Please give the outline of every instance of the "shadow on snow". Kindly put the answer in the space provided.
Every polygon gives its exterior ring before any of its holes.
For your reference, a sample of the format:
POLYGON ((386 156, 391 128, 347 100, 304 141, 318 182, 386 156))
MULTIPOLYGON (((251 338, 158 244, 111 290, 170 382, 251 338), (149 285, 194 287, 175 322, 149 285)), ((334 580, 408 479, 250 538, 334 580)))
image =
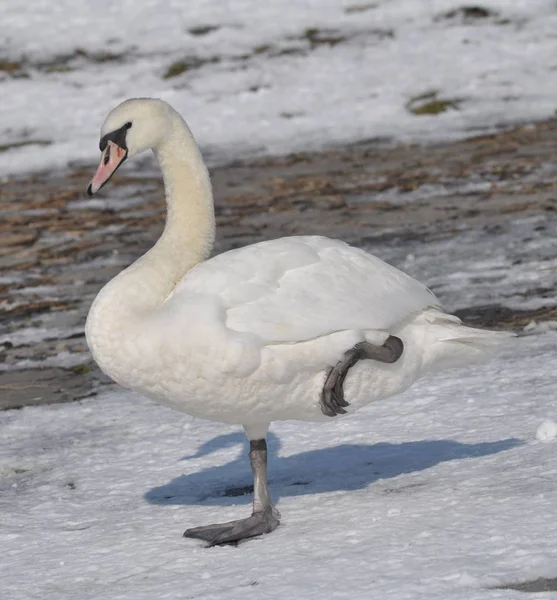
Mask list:
MULTIPOLYGON (((326 492, 360 490, 378 480, 394 478, 400 475, 422 471, 443 462, 488 456, 514 448, 522 443, 518 438, 472 444, 465 444, 450 440, 427 440, 394 444, 387 443, 369 444, 346 444, 304 452, 295 455, 283 457, 278 454, 281 444, 277 436, 270 432, 267 437, 269 461, 269 483, 273 501, 277 502, 282 497, 326 492)), ((242 445, 242 451, 228 463, 196 470, 194 465, 184 474, 163 485, 149 490, 145 495, 146 500, 153 504, 168 505, 216 505, 225 506, 251 502, 252 480, 248 457, 248 446, 244 433, 236 432, 218 436, 202 444, 196 453, 183 459, 190 461, 233 446, 242 445)))

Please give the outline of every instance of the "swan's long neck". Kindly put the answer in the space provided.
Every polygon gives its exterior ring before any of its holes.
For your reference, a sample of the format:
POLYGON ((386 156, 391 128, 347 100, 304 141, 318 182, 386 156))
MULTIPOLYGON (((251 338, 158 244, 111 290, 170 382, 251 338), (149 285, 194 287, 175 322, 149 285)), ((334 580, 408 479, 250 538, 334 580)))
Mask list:
POLYGON ((154 247, 121 276, 126 278, 126 286, 130 286, 137 280, 143 288, 146 279, 152 277, 156 280, 157 284, 151 287, 152 297, 143 299, 146 304, 143 308, 154 308, 165 300, 176 284, 188 270, 209 256, 215 238, 215 224, 213 202, 209 176, 200 152, 185 125, 180 119, 180 127, 175 128, 171 137, 163 142, 155 152, 163 174, 167 204, 167 217, 164 232, 154 247))
POLYGON ((87 340, 95 358, 103 370, 108 371, 103 355, 116 343, 121 342, 125 327, 133 329, 142 324, 150 313, 162 304, 186 272, 209 255, 214 241, 215 225, 213 202, 209 176, 200 152, 184 122, 177 115, 170 134, 154 151, 163 173, 167 205, 167 217, 164 232, 153 248, 106 285, 96 298, 88 317, 86 328, 87 340))

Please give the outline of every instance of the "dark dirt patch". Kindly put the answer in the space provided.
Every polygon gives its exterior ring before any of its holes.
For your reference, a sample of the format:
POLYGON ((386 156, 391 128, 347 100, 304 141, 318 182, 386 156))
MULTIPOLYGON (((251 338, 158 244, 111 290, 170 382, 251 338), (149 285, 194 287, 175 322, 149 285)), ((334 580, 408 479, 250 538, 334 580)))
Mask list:
POLYGON ((472 22, 498 16, 499 13, 488 8, 477 5, 466 5, 446 12, 440 15, 435 18, 436 21, 447 20, 458 20, 466 22, 472 22))
POLYGON ((188 29, 189 33, 194 36, 204 36, 214 32, 220 29, 220 26, 216 25, 207 25, 203 26, 199 26, 188 29))
POLYGON ((13 149, 22 147, 35 145, 40 146, 46 146, 52 144, 51 140, 25 140, 23 141, 19 141, 11 143, 4 144, 0 144, 0 152, 4 152, 13 149))
POLYGON ((408 111, 417 116, 432 115, 436 115, 445 112, 450 109, 455 110, 459 110, 462 100, 458 99, 454 99, 438 98, 438 91, 430 91, 411 98, 406 107, 408 111))
POLYGON ((365 12, 372 10, 378 7, 380 5, 377 3, 371 3, 367 4, 356 4, 348 6, 343 11, 348 14, 353 14, 365 12))
POLYGON ((9 72, 7 73, 12 73, 16 72, 21 69, 21 64, 22 63, 8 60, 2 60, 4 59, 0 60, 0 71, 9 72))
POLYGON ((333 47, 342 42, 346 41, 346 37, 338 31, 331 29, 326 29, 324 30, 316 28, 307 28, 302 36, 302 37, 309 42, 310 48, 314 48, 321 45, 325 45, 333 47))
POLYGON ((195 56, 191 56, 171 63, 163 75, 164 80, 176 77, 186 72, 200 68, 208 64, 214 64, 220 62, 221 58, 217 57, 202 58, 195 56))
POLYGON ((87 374, 77 374, 69 370, 57 368, 33 368, 14 371, 0 372, 0 410, 19 408, 26 406, 74 401, 95 395, 101 387, 105 386, 111 382, 97 369, 87 374))
POLYGON ((427 484, 423 482, 417 482, 419 483, 414 483, 397 487, 384 488, 383 493, 388 495, 391 494, 408 494, 427 486, 427 484))
POLYGON ((492 589, 504 589, 518 591, 526 593, 540 593, 557 591, 557 578, 540 578, 535 580, 523 582, 507 584, 501 586, 497 586, 492 589))
POLYGON ((557 321, 557 306, 545 307, 533 310, 523 310, 513 309, 498 305, 484 305, 454 311, 454 314, 460 318, 466 325, 498 329, 516 329, 524 327, 533 321, 557 321))
POLYGON ((54 56, 45 60, 38 59, 22 58, 16 61, 0 61, 0 72, 4 72, 13 77, 29 77, 33 71, 39 71, 45 73, 62 73, 72 71, 85 64, 101 64, 109 62, 121 62, 127 57, 127 53, 122 52, 118 53, 106 51, 96 51, 92 52, 81 48, 77 48, 71 52, 54 56))
POLYGON ((253 494, 254 490, 253 485, 246 485, 248 486, 230 487, 223 491, 222 495, 226 497, 237 497, 246 495, 253 494))

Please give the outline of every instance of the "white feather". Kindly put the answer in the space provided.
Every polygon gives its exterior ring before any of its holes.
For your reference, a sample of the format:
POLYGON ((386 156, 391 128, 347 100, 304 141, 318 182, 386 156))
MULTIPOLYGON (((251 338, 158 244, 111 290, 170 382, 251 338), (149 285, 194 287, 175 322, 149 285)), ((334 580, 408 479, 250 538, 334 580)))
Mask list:
POLYGON ((438 300, 425 286, 372 255, 336 240, 319 237, 294 237, 259 243, 206 260, 214 237, 214 214, 209 178, 196 144, 181 117, 161 101, 133 100, 120 105, 109 116, 102 131, 113 131, 128 122, 133 123, 128 149, 131 156, 152 144, 162 169, 167 192, 168 216, 164 234, 150 251, 103 288, 90 310, 86 330, 89 346, 100 367, 115 380, 177 410, 208 419, 244 425, 249 435, 263 436, 270 421, 285 419, 327 420, 320 408, 320 397, 328 370, 355 344, 364 340, 380 345, 392 334, 404 341, 403 356, 393 365, 367 360, 356 363, 343 384, 350 411, 402 391, 427 372, 447 366, 467 364, 500 345, 508 335, 465 328, 458 319, 438 309, 438 300))
POLYGON ((267 343, 305 341, 339 331, 352 330, 388 330, 407 317, 429 306, 439 305, 438 299, 425 286, 374 256, 341 241, 320 237, 292 237, 263 242, 227 252, 198 265, 185 275, 171 296, 173 300, 183 299, 194 293, 217 297, 226 312, 225 327, 236 331, 253 333, 267 343))

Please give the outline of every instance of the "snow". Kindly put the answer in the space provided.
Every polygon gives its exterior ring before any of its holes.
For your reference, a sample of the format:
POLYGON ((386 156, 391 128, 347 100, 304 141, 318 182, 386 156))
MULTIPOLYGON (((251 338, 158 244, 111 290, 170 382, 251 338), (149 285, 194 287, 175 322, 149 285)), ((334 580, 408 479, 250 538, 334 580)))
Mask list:
POLYGON ((557 331, 522 337, 517 345, 486 364, 423 379, 404 395, 372 405, 353 416, 323 424, 288 422, 274 424, 269 437, 270 488, 284 519, 273 534, 232 547, 204 548, 203 544, 180 536, 187 527, 240 517, 250 510, 250 495, 224 495, 251 483, 246 445, 242 431, 181 415, 124 391, 111 391, 91 400, 0 413, 0 503, 2 511, 0 578, 3 599, 114 600, 287 598, 406 599, 495 599, 511 593, 490 588, 506 583, 554 576, 557 562, 557 455, 552 444, 539 443, 539 422, 555 415, 554 378, 546 363, 557 342, 557 331))
MULTIPOLYGON (((418 241, 394 245, 371 244, 367 249, 427 285, 441 301, 444 308, 450 312, 470 307, 496 304, 519 310, 533 310, 555 304, 554 293, 542 289, 552 290, 557 283, 556 239, 545 228, 549 218, 541 216, 523 217, 499 222, 496 235, 488 228, 464 228, 459 233, 424 242, 418 241)), ((541 324, 533 324, 528 327, 528 331, 552 330, 555 326, 552 322, 541 324)))
POLYGON ((546 419, 539 425, 536 431, 536 438, 540 441, 549 441, 554 440, 557 436, 557 423, 549 419, 546 419))
POLYGON ((317 0, 296 3, 280 0, 269 3, 247 0, 224 6, 220 0, 197 0, 185 3, 174 0, 125 1, 47 0, 3 0, 0 49, 4 61, 11 62, 13 71, 0 71, 0 147, 0 176, 96 160, 99 127, 109 110, 128 96, 158 96, 168 101, 184 114, 211 161, 222 161, 241 156, 285 152, 366 139, 405 141, 460 138, 514 123, 543 119, 555 114, 554 87, 557 16, 554 0, 481 0, 487 17, 464 16, 455 0, 383 0, 372 2, 317 0), (409 110, 432 98, 453 103, 439 115, 415 115, 409 110), (176 77, 164 78, 170 67, 181 61, 190 67, 176 77))
POLYGON ((8 334, 0 335, 0 345, 8 342, 14 346, 21 346, 34 344, 43 340, 56 339, 64 339, 83 332, 83 327, 68 327, 68 328, 54 327, 49 328, 43 327, 28 327, 13 331, 8 334))
POLYGON ((64 350, 52 356, 40 360, 26 359, 18 360, 16 364, 4 364, 0 365, 0 373, 32 368, 36 369, 53 368, 62 368, 69 369, 82 365, 91 360, 90 352, 82 353, 71 352, 64 350))

